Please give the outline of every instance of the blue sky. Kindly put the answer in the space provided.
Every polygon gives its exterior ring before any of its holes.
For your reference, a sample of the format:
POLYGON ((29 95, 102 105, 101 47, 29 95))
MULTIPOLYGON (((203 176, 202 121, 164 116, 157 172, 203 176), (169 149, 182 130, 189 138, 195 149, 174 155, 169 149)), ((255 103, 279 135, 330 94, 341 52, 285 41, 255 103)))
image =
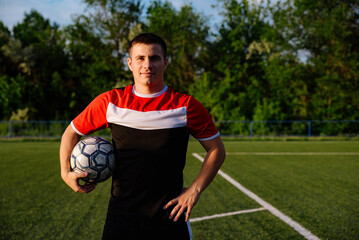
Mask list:
MULTIPOLYGON (((11 30, 13 26, 22 21, 24 17, 24 13, 34 9, 41 13, 45 18, 50 19, 51 23, 55 22, 62 26, 70 24, 72 22, 71 17, 75 14, 80 14, 84 13, 85 5, 81 0, 0 0, 0 20, 11 30)), ((217 4, 217 0, 170 0, 174 6, 178 9, 184 4, 191 2, 198 12, 206 13, 204 14, 211 17, 211 22, 218 22, 220 18, 217 10, 213 9, 210 5, 217 4)))

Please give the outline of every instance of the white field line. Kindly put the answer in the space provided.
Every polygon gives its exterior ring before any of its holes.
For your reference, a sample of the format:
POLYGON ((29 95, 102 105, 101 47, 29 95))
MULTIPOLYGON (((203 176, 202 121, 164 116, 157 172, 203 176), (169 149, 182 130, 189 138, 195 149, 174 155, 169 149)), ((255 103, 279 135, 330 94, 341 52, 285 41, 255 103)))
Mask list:
MULTIPOLYGON (((309 240, 319 240, 319 238, 313 234, 308 230, 292 219, 265 201, 249 190, 241 185, 241 184, 232 178, 221 170, 219 170, 218 173, 221 176, 242 192, 255 201, 274 215, 280 219, 291 227, 304 237, 309 240)), ((194 153, 192 155, 202 162, 204 161, 204 158, 199 155, 200 154, 194 153)))
POLYGON ((292 155, 297 156, 295 155, 302 156, 326 156, 336 156, 338 155, 355 156, 359 155, 359 152, 228 152, 227 155, 265 155, 275 155, 273 156, 280 155, 292 155))
POLYGON ((219 218, 221 217, 237 215, 242 214, 256 212, 265 210, 267 209, 263 207, 261 208, 251 209, 238 211, 226 213, 218 214, 207 216, 202 217, 194 218, 190 220, 191 223, 194 222, 206 220, 215 218, 219 218))

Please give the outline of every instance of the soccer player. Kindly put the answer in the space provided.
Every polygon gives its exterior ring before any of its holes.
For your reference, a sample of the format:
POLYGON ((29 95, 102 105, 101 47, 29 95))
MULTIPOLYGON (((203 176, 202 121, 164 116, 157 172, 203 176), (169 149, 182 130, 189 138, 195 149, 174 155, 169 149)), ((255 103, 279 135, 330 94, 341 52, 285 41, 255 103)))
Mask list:
POLYGON ((112 179, 111 196, 102 239, 191 239, 191 232, 189 222, 190 213, 197 202, 201 194, 212 181, 223 162, 225 158, 225 151, 223 143, 211 118, 203 105, 191 96, 183 93, 178 92, 164 84, 164 73, 168 64, 166 45, 162 38, 150 33, 144 33, 135 37, 130 43, 129 50, 128 67, 133 72, 134 84, 123 88, 114 89, 100 95, 91 102, 84 111, 77 116, 66 129, 62 137, 60 151, 61 177, 74 191, 86 193, 91 192, 96 186, 90 184, 80 185, 78 180, 88 174, 71 172, 69 163, 72 150, 81 137, 107 127, 111 129, 116 159, 116 164, 112 179), (183 171, 185 164, 189 134, 201 143, 207 154, 198 175, 188 188, 183 188, 183 171))

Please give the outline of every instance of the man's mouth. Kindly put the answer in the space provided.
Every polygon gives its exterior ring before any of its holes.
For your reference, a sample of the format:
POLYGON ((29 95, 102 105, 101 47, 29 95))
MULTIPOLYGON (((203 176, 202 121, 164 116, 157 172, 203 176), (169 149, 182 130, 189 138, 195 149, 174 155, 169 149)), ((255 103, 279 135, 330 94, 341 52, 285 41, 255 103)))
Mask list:
POLYGON ((151 76, 155 74, 154 72, 143 72, 145 73, 141 73, 141 75, 146 76, 151 76))

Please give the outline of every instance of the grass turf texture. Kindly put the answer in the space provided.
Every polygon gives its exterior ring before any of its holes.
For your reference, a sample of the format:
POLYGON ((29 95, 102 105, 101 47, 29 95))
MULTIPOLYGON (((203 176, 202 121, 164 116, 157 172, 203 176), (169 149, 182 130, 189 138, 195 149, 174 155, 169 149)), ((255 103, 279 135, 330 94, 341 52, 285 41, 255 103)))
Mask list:
MULTIPOLYGON (((318 155, 313 156, 279 155, 230 155, 235 152, 359 152, 359 141, 285 142, 250 142, 232 140, 225 143, 228 154, 222 170, 247 188, 322 239, 359 239, 359 156, 338 155, 334 156, 318 155)), ((1 189, 0 202, 0 239, 100 239, 105 218, 110 188, 110 180, 102 183, 90 194, 75 193, 61 181, 58 156, 59 142, 10 142, 2 141, 0 145, 0 185, 1 189)), ((301 239, 304 238, 286 224, 265 210, 257 212, 219 218, 192 223, 193 237, 197 239, 301 239)), ((211 186, 203 193, 199 202, 192 213, 191 218, 261 207, 218 175, 211 186)), ((196 141, 190 141, 187 164, 185 170, 185 185, 190 184, 200 169, 201 163, 190 154, 194 152, 203 153, 202 147, 196 141)))

